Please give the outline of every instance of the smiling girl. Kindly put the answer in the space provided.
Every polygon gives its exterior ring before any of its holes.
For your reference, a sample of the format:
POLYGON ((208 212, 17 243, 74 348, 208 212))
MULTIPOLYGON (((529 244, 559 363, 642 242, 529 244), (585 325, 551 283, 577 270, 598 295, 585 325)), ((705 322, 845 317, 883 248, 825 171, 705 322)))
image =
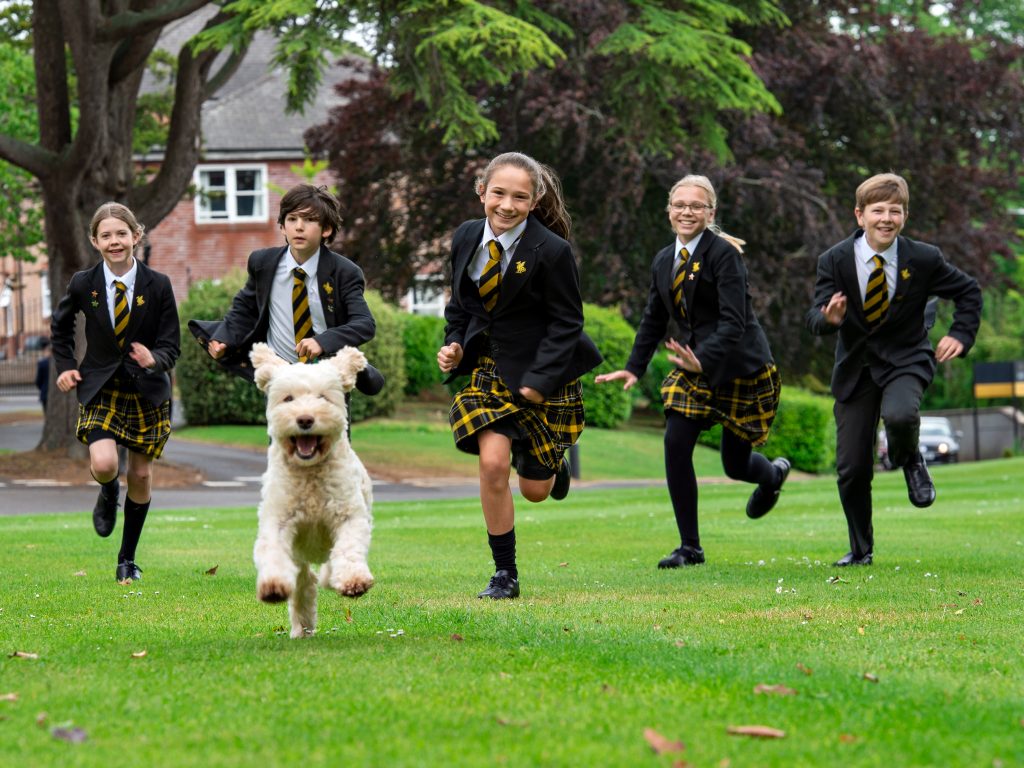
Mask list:
POLYGON ((141 579, 141 570, 133 560, 150 505, 152 461, 159 457, 170 434, 171 371, 179 355, 179 329, 177 307, 169 279, 136 260, 134 253, 144 231, 129 208, 113 202, 99 206, 90 223, 90 240, 103 259, 93 267, 75 274, 53 315, 51 327, 53 358, 58 373, 55 386, 63 393, 76 389, 79 402, 78 439, 89 446, 90 471, 101 487, 93 512, 94 529, 103 538, 114 530, 120 490, 118 444, 129 450, 122 542, 115 575, 118 581, 141 579), (86 350, 80 365, 75 359, 75 323, 79 311, 84 315, 86 350))
POLYGON ((513 152, 500 155, 489 163, 475 186, 486 218, 463 223, 452 238, 452 296, 446 310, 445 345, 438 351, 438 367, 452 378, 471 373, 471 382, 456 395, 449 417, 458 449, 479 455, 480 497, 496 572, 479 598, 508 599, 520 595, 516 559, 513 498, 509 486, 510 468, 516 466, 521 494, 530 502, 564 498, 569 491, 570 469, 564 453, 577 440, 585 425, 580 376, 601 363, 601 354, 583 331, 583 315, 577 266, 568 241, 570 222, 554 172, 527 155, 513 152))

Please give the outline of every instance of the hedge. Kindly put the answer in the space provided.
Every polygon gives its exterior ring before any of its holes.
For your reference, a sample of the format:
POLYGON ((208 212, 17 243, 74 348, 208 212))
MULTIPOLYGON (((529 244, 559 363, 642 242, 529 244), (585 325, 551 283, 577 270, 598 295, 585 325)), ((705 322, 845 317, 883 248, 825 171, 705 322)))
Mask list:
POLYGON ((444 330, 446 322, 443 317, 424 315, 404 314, 402 333, 405 356, 405 365, 407 378, 404 391, 407 396, 414 396, 425 390, 438 387, 444 378, 437 365, 437 352, 444 343, 444 330))
POLYGON ((783 385, 778 413, 772 427, 769 440, 761 450, 770 458, 785 456, 790 460, 795 468, 812 473, 830 472, 835 463, 835 430, 833 416, 833 398, 817 395, 805 390, 783 385))
POLYGON ((369 361, 384 374, 386 382, 382 391, 373 397, 367 397, 356 391, 352 391, 351 406, 351 421, 355 422, 372 417, 393 415, 398 406, 403 400, 406 383, 405 352, 403 341, 403 313, 395 306, 386 302, 377 291, 365 291, 365 297, 376 323, 376 333, 374 339, 360 346, 369 361))
POLYGON ((627 421, 632 413, 634 394, 623 390, 620 381, 598 385, 593 382, 596 375, 624 368, 632 348, 635 332, 617 309, 604 308, 591 304, 584 304, 584 330, 594 342, 604 357, 604 362, 581 379, 586 413, 586 426, 606 428, 615 428, 627 421))

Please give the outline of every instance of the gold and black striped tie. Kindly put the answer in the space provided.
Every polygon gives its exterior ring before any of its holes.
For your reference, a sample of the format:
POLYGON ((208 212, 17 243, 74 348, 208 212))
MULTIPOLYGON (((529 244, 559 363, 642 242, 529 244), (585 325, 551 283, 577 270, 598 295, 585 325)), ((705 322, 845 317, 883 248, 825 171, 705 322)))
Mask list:
POLYGON ((683 289, 684 283, 685 273, 689 257, 688 251, 685 247, 680 250, 679 257, 679 261, 674 273, 672 287, 672 299, 681 316, 685 318, 686 314, 683 289))
POLYGON ((492 311, 497 302, 499 297, 501 277, 501 261, 503 250, 498 240, 491 240, 488 244, 489 257, 482 272, 479 284, 480 297, 487 312, 492 311))
MULTIPOLYGON (((301 267, 297 267, 293 270, 293 289, 292 293, 293 319, 296 345, 304 339, 313 336, 313 330, 309 304, 308 294, 305 281, 306 273, 301 267)), ((304 356, 300 356, 299 361, 304 363, 308 359, 304 356)))
POLYGON ((875 254, 873 258, 874 268, 868 278, 863 309, 870 329, 874 330, 885 318, 889 308, 889 302, 888 287, 883 267, 884 262, 880 255, 875 254))
POLYGON ((130 313, 125 284, 119 281, 114 281, 115 291, 114 324, 115 337, 119 348, 123 349, 126 341, 126 333, 128 325, 130 313))

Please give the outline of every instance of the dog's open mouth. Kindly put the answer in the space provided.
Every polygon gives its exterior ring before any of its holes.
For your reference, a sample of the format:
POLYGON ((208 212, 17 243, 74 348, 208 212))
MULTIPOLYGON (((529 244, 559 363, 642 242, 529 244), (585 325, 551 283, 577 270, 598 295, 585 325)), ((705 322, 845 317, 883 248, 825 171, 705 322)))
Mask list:
POLYGON ((298 458, 304 461, 311 460, 322 454, 326 453, 329 447, 329 441, 323 435, 301 434, 290 437, 290 446, 294 455, 298 458))

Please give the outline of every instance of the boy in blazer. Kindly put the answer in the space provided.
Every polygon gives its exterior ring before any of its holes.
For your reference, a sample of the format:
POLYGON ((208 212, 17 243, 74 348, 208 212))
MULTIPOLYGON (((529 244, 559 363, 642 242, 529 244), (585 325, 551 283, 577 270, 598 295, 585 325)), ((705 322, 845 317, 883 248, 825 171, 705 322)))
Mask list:
POLYGON ((625 369, 596 376, 595 382, 623 381, 624 390, 636 385, 672 323, 677 337, 668 339, 669 360, 677 366, 665 379, 661 389, 666 416, 665 451, 666 477, 681 544, 657 564, 660 569, 703 564, 706 558, 699 539, 697 482, 692 457, 699 434, 716 422, 722 424, 721 458, 728 477, 758 484, 747 502, 746 513, 751 518, 761 518, 775 506, 790 469, 790 461, 781 457, 771 461, 751 448, 766 442, 778 405, 782 385, 765 335, 753 311, 741 249, 743 241, 714 231, 717 196, 709 178, 699 175, 687 175, 670 189, 666 209, 676 240, 654 256, 647 304, 625 369))
POLYGON ((805 317, 808 329, 816 335, 838 334, 831 388, 835 399, 838 489, 848 526, 850 550, 835 566, 870 565, 873 559, 873 536, 871 490, 877 429, 880 417, 885 423, 890 459, 903 469, 911 503, 917 507, 929 507, 935 499, 935 488, 919 450, 920 400, 938 364, 966 354, 973 344, 980 322, 982 295, 976 280, 946 262, 939 248, 900 235, 908 216, 909 190, 905 179, 889 172, 869 178, 857 188, 855 213, 859 229, 819 257, 813 305, 805 317), (928 338, 928 303, 930 295, 952 300, 956 304, 952 326, 933 351, 928 338))
POLYGON ((151 491, 151 463, 159 457, 170 434, 171 371, 180 353, 180 335, 176 301, 168 278, 135 259, 133 253, 144 231, 128 207, 109 202, 97 209, 90 226, 91 241, 103 259, 93 267, 75 274, 51 319, 51 336, 57 388, 64 393, 76 388, 79 402, 77 438, 89 446, 90 470, 101 487, 93 512, 94 529, 102 538, 110 535, 115 525, 120 490, 118 444, 128 448, 127 484, 122 541, 115 573, 118 581, 141 579, 141 570, 135 562, 136 550, 150 505, 151 491), (84 315, 86 348, 81 364, 75 360, 75 323, 79 311, 84 315))
MULTIPOLYGON (((345 346, 357 346, 374 338, 375 323, 364 297, 365 280, 359 266, 327 247, 341 227, 339 202, 324 188, 302 183, 288 191, 281 199, 278 222, 287 244, 251 252, 247 263, 248 281, 235 297, 223 321, 189 320, 189 330, 217 362, 231 372, 253 382, 254 375, 248 355, 254 343, 267 342, 279 356, 290 362, 311 361, 335 354, 345 346), (303 320, 298 319, 294 305, 297 291, 305 298, 303 320)), ((357 375, 356 388, 365 395, 376 395, 384 385, 384 376, 370 364, 357 375)))
POLYGON ((486 218, 463 223, 454 234, 451 252, 452 294, 446 309, 445 345, 438 351, 438 364, 450 381, 461 374, 471 374, 471 382, 456 395, 449 416, 458 449, 479 455, 481 504, 496 571, 479 598, 512 599, 520 594, 515 547, 514 506, 508 480, 514 460, 523 497, 532 502, 564 498, 569 491, 570 471, 564 453, 579 437, 585 424, 580 376, 601 363, 601 355, 583 331, 582 301, 576 263, 568 241, 569 221, 555 174, 529 156, 513 152, 499 155, 488 164, 476 186, 486 218))

